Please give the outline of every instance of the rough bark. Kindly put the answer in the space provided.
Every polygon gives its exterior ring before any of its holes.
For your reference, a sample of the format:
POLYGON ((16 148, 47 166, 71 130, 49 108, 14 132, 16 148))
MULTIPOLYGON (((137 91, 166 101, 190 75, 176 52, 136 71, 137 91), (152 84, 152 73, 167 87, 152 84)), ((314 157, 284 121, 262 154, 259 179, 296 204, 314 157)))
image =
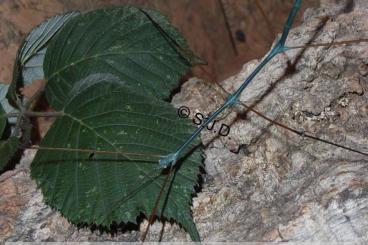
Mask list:
MULTIPOLYGON (((205 174, 201 192, 194 198, 193 215, 202 239, 206 241, 353 241, 364 245, 368 240, 368 161, 367 157, 322 143, 306 139, 275 126, 251 112, 247 112, 243 107, 237 106, 226 118, 216 124, 213 131, 205 131, 200 135, 205 146, 205 174), (230 133, 226 138, 216 135, 222 122, 231 126, 230 133)), ((368 43, 350 45, 312 48, 288 51, 285 55, 280 55, 270 62, 241 96, 241 101, 256 108, 268 116, 297 129, 302 129, 319 137, 368 152, 368 43), (287 59, 293 64, 288 70, 287 59)), ((27 151, 26 156, 16 169, 1 176, 0 193, 0 238, 9 241, 96 241, 108 240, 133 241, 139 239, 140 231, 118 231, 114 234, 102 233, 85 228, 77 228, 43 203, 41 194, 29 176, 29 164, 34 152, 27 151)), ((348 1, 324 1, 321 8, 308 10, 304 16, 304 23, 292 30, 287 42, 288 46, 301 45, 310 42, 321 43, 362 38, 368 38, 367 5, 364 1, 353 1, 352 8, 348 1), (332 18, 324 19, 325 14, 332 18)), ((214 85, 192 78, 182 86, 181 91, 172 99, 175 107, 188 106, 192 112, 211 113, 223 103, 223 94, 214 85)), ((220 83, 230 92, 239 86, 259 61, 254 60, 244 65, 240 73, 220 83)), ((163 240, 189 240, 188 235, 175 224, 166 224, 163 240)), ((149 239, 154 241, 158 238, 162 223, 156 222, 151 229, 149 239)), ((143 230, 147 222, 143 222, 139 230, 143 230)))
MULTIPOLYGON (((204 240, 221 241, 357 241, 366 242, 368 238, 368 158, 358 154, 298 136, 273 125, 251 112, 247 112, 238 105, 238 112, 233 112, 223 121, 231 126, 231 133, 225 137, 217 137, 213 132, 207 131, 202 134, 202 141, 208 144, 205 151, 207 177, 202 191, 195 200, 194 212, 197 225, 204 240)), ((265 68, 241 96, 241 101, 256 108, 268 116, 292 127, 341 144, 367 152, 368 134, 367 58, 368 50, 367 42, 362 44, 333 47, 323 47, 288 51, 285 56, 280 55, 265 68), (292 63, 291 68, 287 69, 287 59, 292 63)), ((368 10, 363 1, 357 1, 347 9, 345 4, 337 5, 330 2, 322 3, 323 9, 309 10, 305 15, 304 24, 294 29, 286 43, 290 46, 305 44, 309 42, 320 43, 364 38, 368 38, 368 26, 366 21, 368 10), (332 17, 326 21, 322 17, 327 14, 332 17)), ((195 111, 209 113, 219 106, 223 101, 211 86, 196 79, 192 79, 184 85, 180 94, 173 99, 176 106, 185 105, 195 111)), ((234 91, 244 80, 259 61, 253 61, 246 64, 238 75, 221 83, 229 91, 234 91)))

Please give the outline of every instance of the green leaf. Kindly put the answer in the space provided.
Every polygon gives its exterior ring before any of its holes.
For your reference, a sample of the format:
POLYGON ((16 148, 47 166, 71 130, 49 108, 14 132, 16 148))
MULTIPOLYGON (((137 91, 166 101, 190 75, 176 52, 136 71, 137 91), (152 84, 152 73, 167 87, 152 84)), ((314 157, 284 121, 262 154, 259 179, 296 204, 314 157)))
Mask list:
POLYGON ((32 81, 37 80, 44 79, 43 66, 44 57, 46 52, 46 47, 35 53, 23 66, 22 73, 22 74, 24 85, 27 85, 32 83, 32 81))
POLYGON ((4 132, 8 120, 11 124, 16 122, 16 118, 11 118, 7 119, 4 114, 18 112, 18 110, 17 110, 11 106, 6 98, 6 94, 7 94, 9 88, 9 84, 0 83, 0 140, 0 172, 6 167, 9 161, 13 156, 17 150, 19 144, 19 140, 15 137, 11 137, 5 140, 3 140, 4 132))
POLYGON ((13 80, 7 97, 13 104, 16 100, 16 87, 31 84, 33 80, 44 79, 43 63, 48 43, 63 26, 66 23, 71 19, 80 14, 77 10, 60 15, 58 15, 48 19, 32 30, 26 38, 22 46, 18 51, 13 72, 13 80))
MULTIPOLYGON (((5 113, 14 113, 19 112, 19 111, 9 104, 9 103, 6 97, 8 90, 10 86, 11 85, 0 82, 0 106, 1 110, 0 114, 1 120, 7 121, 6 120, 6 118, 4 116, 5 113)), ((10 118, 7 120, 11 123, 15 123, 16 122, 16 118, 10 118)), ((0 135, 1 137, 1 132, 0 135)), ((1 130, 1 126, 0 128, 1 130)))
POLYGON ((0 83, 0 138, 1 138, 6 126, 6 122, 7 122, 5 115, 7 113, 5 112, 3 102, 7 101, 5 99, 5 98, 7 91, 9 85, 2 83, 0 83))
MULTIPOLYGON (((127 83, 115 75, 98 73, 89 75, 73 85, 61 109, 66 115, 57 119, 43 140, 41 145, 63 148, 78 149, 92 149, 118 152, 114 154, 104 154, 100 152, 56 151, 39 150, 31 167, 31 174, 41 188, 46 202, 57 209, 71 221, 75 223, 94 223, 99 225, 108 226, 114 222, 136 223, 136 218, 142 213, 150 215, 166 176, 164 171, 158 168, 159 155, 165 155, 172 152, 188 138, 194 128, 189 120, 177 117, 175 109, 168 103, 150 96, 146 96, 127 87, 127 83), (126 152, 144 154, 146 155, 130 155, 126 152)), ((199 150, 187 153, 173 179, 171 188, 166 188, 156 215, 177 221, 189 232, 193 240, 200 240, 191 214, 191 198, 195 192, 194 187, 197 183, 199 168, 202 164, 199 150), (167 200, 163 213, 160 212, 167 200)), ((196 147, 197 142, 190 147, 196 147)))
POLYGON ((135 92, 162 99, 168 98, 171 90, 178 86, 178 79, 193 65, 179 53, 177 47, 157 28, 156 23, 162 27, 183 50, 189 49, 184 40, 177 30, 169 24, 166 18, 155 12, 151 12, 154 23, 140 9, 130 6, 110 9, 97 10, 76 17, 66 24, 63 28, 51 42, 47 50, 44 65, 45 75, 48 81, 46 92, 47 99, 58 109, 62 107, 74 82, 82 79, 92 73, 110 73, 127 82, 126 86, 135 92))
POLYGON ((1 138, 6 126, 6 119, 4 115, 5 113, 4 109, 1 106, 0 109, 0 138, 1 138))
POLYGON ((46 46, 51 39, 63 26, 65 24, 71 19, 80 14, 80 11, 72 11, 74 12, 69 12, 61 15, 57 15, 53 17, 48 19, 32 30, 28 36, 26 37, 25 42, 21 49, 19 57, 21 65, 25 65, 27 61, 28 61, 38 52, 46 46))
POLYGON ((18 138, 14 137, 10 137, 9 139, 0 141, 0 171, 2 171, 7 165, 10 160, 13 156, 17 150, 19 145, 19 141, 18 138))

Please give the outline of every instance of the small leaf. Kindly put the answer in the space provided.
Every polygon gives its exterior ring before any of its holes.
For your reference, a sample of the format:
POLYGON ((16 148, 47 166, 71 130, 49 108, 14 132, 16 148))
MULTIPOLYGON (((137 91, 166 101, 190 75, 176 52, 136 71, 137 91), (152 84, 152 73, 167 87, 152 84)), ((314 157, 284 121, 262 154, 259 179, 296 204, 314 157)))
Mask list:
POLYGON ((14 104, 16 100, 16 92, 17 86, 24 87, 22 86, 31 84, 33 80, 44 79, 43 62, 48 43, 63 26, 66 23, 71 19, 80 14, 78 10, 64 14, 55 16, 43 22, 31 31, 24 41, 23 46, 18 51, 13 72, 13 79, 7 98, 14 104))
POLYGON ((24 84, 25 85, 31 84, 33 80, 40 80, 44 78, 43 66, 43 62, 46 51, 47 48, 45 47, 33 55, 23 66, 22 73, 24 84))
POLYGON ((6 119, 4 115, 5 113, 4 109, 1 106, 0 109, 0 138, 1 138, 6 126, 6 119))
POLYGON ((19 145, 19 141, 18 138, 14 137, 10 137, 9 139, 0 141, 0 171, 2 171, 7 165, 10 160, 13 156, 17 150, 19 145))
MULTIPOLYGON (((2 110, 1 110, 0 114, 3 115, 6 113, 15 113, 19 112, 19 111, 9 104, 9 103, 6 97, 8 90, 10 86, 11 85, 7 84, 0 82, 0 106, 2 110)), ((15 123, 16 122, 16 118, 10 118, 7 120, 11 123, 15 123)), ((2 117, 2 121, 3 119, 6 121, 6 117, 2 117)))
POLYGON ((80 11, 69 12, 64 14, 58 15, 48 19, 32 30, 28 36, 26 37, 25 42, 22 47, 20 53, 19 57, 21 65, 24 65, 29 59, 46 46, 46 45, 51 39, 68 21, 76 16, 80 15, 80 11))
MULTIPOLYGON (((47 50, 44 65, 45 76, 48 81, 48 85, 46 89, 46 96, 48 101, 53 103, 57 110, 63 106, 63 102, 67 100, 67 96, 74 82, 83 79, 87 74, 96 73, 110 73, 125 81, 129 87, 137 93, 158 98, 168 98, 171 92, 178 84, 178 80, 192 65, 179 53, 177 48, 172 43, 139 8, 132 7, 120 7, 93 11, 76 17, 66 24, 63 28, 51 42, 47 50)), ((157 13, 152 16, 158 24, 185 50, 189 49, 183 38, 175 28, 170 25, 166 18, 157 13)))
POLYGON ((9 161, 13 156, 17 150, 19 144, 19 140, 15 137, 11 137, 5 140, 3 140, 3 136, 7 121, 11 123, 15 123, 16 122, 16 118, 11 118, 7 119, 4 114, 18 112, 18 110, 17 110, 11 106, 6 98, 6 95, 9 88, 9 84, 0 83, 0 140, 0 172, 6 167, 9 161))
MULTIPOLYGON (((75 223, 94 223, 99 225, 108 226, 115 222, 129 222, 136 223, 136 219, 142 212, 148 217, 154 206, 157 197, 166 175, 158 166, 159 156, 168 154, 182 144, 195 128, 188 120, 177 117, 175 109, 168 103, 149 96, 145 96, 125 86, 126 82, 120 80, 117 76, 109 74, 92 74, 75 83, 61 109, 66 115, 57 119, 43 140, 41 145, 74 149, 97 149, 94 153, 73 151, 61 152, 39 150, 31 167, 31 174, 41 188, 47 203, 56 208, 71 221, 75 223), (113 151, 118 153, 108 155, 97 152, 98 150, 113 151), (137 153, 144 155, 130 155, 126 152, 137 153)), ((195 192, 194 187, 197 183, 199 168, 201 164, 201 157, 198 150, 186 154, 181 166, 175 175, 171 188, 166 188, 165 194, 161 201, 158 211, 160 217, 165 200, 168 200, 162 215, 168 219, 173 219, 180 223, 190 234, 194 240, 199 240, 198 233, 192 220, 190 205, 192 196, 195 192)), ((195 146, 200 141, 196 141, 191 147, 195 146)))

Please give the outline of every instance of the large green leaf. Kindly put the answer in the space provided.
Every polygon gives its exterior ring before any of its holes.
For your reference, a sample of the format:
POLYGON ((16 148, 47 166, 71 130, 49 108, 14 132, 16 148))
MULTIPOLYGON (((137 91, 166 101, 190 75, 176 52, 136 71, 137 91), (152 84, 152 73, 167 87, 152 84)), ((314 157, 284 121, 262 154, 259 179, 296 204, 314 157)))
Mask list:
POLYGON ((13 156, 17 150, 19 145, 19 141, 18 138, 14 137, 10 137, 9 139, 5 140, 0 140, 0 172, 6 167, 9 161, 13 156))
MULTIPOLYGON (((147 156, 151 154, 165 155, 174 151, 190 135, 194 128, 190 121, 176 116, 175 109, 168 103, 150 96, 145 96, 126 86, 128 82, 123 82, 115 75, 98 73, 89 75, 74 83, 61 109, 66 115, 57 119, 43 140, 42 145, 62 148, 81 149, 91 149, 120 152, 115 154, 107 154, 72 151, 63 152, 39 150, 31 166, 31 174, 41 188, 46 202, 59 210, 71 221, 75 223, 92 223, 108 226, 114 222, 131 222, 136 223, 136 219, 142 212, 148 216, 152 210, 166 176, 164 171, 158 168, 158 157, 147 156), (143 156, 129 155, 125 152, 132 152, 147 155, 143 156)), ((201 157, 198 150, 187 154, 175 175, 170 189, 166 188, 158 210, 158 216, 176 220, 189 232, 193 240, 199 240, 199 236, 192 219, 190 207, 191 200, 197 180, 199 168, 201 164, 201 157), (163 214, 160 212, 167 199, 163 214)), ((55 106, 54 99, 50 106, 55 106)))
POLYGON ((7 97, 13 104, 16 99, 16 87, 31 84, 33 80, 44 79, 43 63, 48 43, 63 26, 66 23, 71 19, 80 14, 77 10, 60 15, 57 15, 48 19, 32 30, 26 38, 22 46, 18 51, 14 67, 13 76, 13 80, 7 97))
POLYGON ((51 42, 47 50, 44 65, 45 75, 49 83, 46 89, 46 97, 57 109, 61 108, 67 99, 67 95, 74 82, 82 79, 91 73, 110 73, 127 82, 126 86, 128 86, 135 92, 158 98, 168 98, 171 90, 177 86, 179 77, 189 70, 191 63, 178 50, 177 44, 184 50, 188 49, 184 40, 175 28, 170 25, 166 18, 154 11, 147 11, 143 12, 139 9, 134 7, 120 7, 93 11, 76 17, 69 21, 51 42), (162 34, 163 29, 170 38, 162 34), (149 14, 150 18, 145 14, 149 14))

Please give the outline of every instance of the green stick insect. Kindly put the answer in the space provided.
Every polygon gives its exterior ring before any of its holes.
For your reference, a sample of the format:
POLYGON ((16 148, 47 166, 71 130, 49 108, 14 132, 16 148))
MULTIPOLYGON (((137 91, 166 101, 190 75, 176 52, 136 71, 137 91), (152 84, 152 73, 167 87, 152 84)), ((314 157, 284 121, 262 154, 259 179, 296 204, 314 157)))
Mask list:
MULTIPOLYGON (((295 0, 281 36, 271 50, 235 92, 228 95, 224 103, 196 129, 189 120, 177 118, 175 110, 167 101, 178 80, 192 65, 205 63, 193 54, 177 30, 159 12, 129 6, 92 11, 87 13, 72 12, 49 19, 30 33, 18 53, 14 73, 13 83, 9 86, 2 86, 1 96, 2 108, 0 126, 2 132, 1 151, 1 167, 5 167, 17 149, 38 149, 37 154, 31 165, 31 175, 41 189, 46 203, 58 210, 73 223, 95 224, 107 228, 113 224, 128 223, 138 224, 137 217, 144 213, 148 219, 148 224, 141 241, 145 241, 151 225, 156 217, 177 222, 186 230, 194 241, 200 241, 200 236, 192 219, 191 201, 198 183, 199 169, 203 166, 198 137, 202 130, 226 110, 240 104, 271 123, 296 134, 357 153, 366 157, 367 153, 299 131, 276 121, 239 101, 240 96, 263 68, 276 56, 292 49, 333 45, 319 44, 289 47, 285 45, 289 32, 302 1, 295 0), (57 117, 56 121, 38 146, 30 146, 30 117, 57 117), (29 100, 19 94, 19 87, 30 84, 34 79, 47 79, 47 84, 29 100), (54 112, 41 112, 33 111, 36 102, 43 93, 54 112)), ((368 41, 363 39, 336 43, 334 45, 350 44, 368 41)))

